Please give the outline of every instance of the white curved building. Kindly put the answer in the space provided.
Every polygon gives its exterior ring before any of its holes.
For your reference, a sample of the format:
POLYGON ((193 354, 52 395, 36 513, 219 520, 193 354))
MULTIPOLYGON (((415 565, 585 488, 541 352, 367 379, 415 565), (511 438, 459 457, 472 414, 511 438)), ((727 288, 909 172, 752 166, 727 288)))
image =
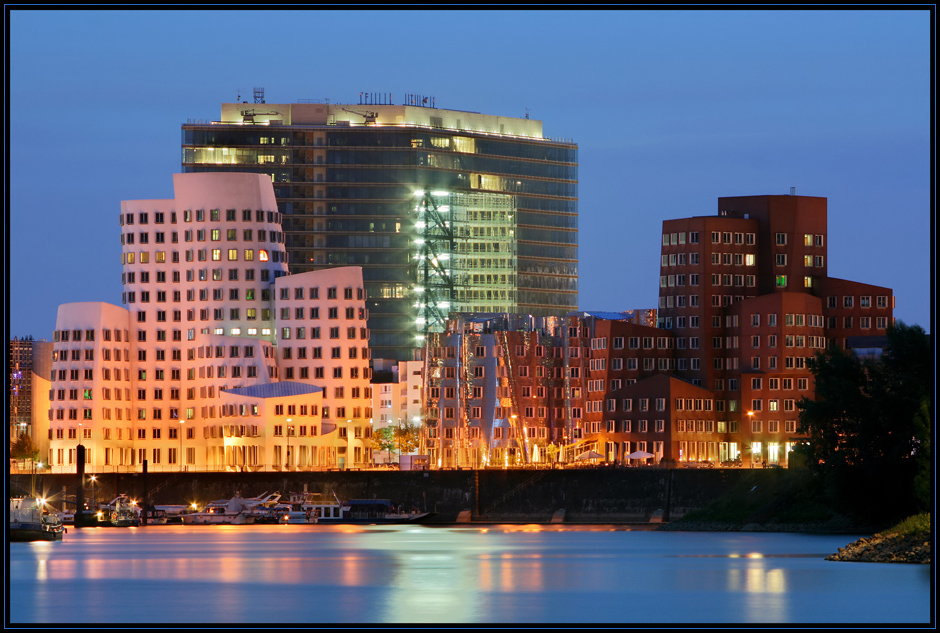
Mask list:
POLYGON ((85 445, 87 472, 140 471, 146 461, 149 470, 275 470, 362 466, 368 463, 371 405, 367 318, 361 268, 351 267, 314 271, 288 277, 283 235, 270 178, 255 173, 174 174, 174 199, 121 202, 123 307, 102 303, 76 303, 60 306, 55 330, 50 410, 49 461, 52 472, 74 471, 77 444, 85 445))

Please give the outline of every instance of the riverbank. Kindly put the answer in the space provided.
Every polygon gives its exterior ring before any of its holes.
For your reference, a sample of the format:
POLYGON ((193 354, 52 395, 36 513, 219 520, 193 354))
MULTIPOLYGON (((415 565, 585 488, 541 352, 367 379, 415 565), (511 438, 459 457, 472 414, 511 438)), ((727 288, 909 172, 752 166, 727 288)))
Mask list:
POLYGON ((861 539, 840 549, 836 553, 825 558, 829 561, 848 562, 865 562, 919 564, 930 564, 932 560, 932 543, 922 535, 892 535, 886 536, 877 535, 861 539))
POLYGON ((826 560, 846 562, 869 562, 923 564, 932 564, 932 517, 928 514, 924 513, 910 517, 889 529, 870 537, 861 539, 839 550, 836 554, 829 556, 826 560))

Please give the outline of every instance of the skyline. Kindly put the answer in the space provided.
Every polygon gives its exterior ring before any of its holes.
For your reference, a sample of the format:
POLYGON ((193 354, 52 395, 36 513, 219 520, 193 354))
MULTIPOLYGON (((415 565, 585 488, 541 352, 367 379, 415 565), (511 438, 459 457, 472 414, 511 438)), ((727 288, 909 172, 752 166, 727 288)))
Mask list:
POLYGON ((435 97, 436 107, 542 120, 546 136, 569 138, 579 145, 579 308, 588 312, 657 307, 661 225, 665 219, 716 214, 718 197, 789 193, 828 198, 830 276, 894 288, 897 319, 930 331, 931 202, 930 11, 35 11, 7 12, 10 36, 7 115, 9 130, 8 335, 50 340, 58 305, 75 301, 103 301, 120 306, 120 201, 172 198, 172 174, 181 172, 180 126, 190 119, 218 120, 220 103, 249 99, 254 87, 264 87, 268 103, 327 98, 334 103, 355 103, 359 92, 391 93, 396 104, 409 92, 435 97), (441 54, 433 42, 450 42, 457 22, 465 33, 487 35, 488 48, 469 36, 456 55, 441 54), (282 41, 275 30, 287 24, 291 32, 324 34, 315 42, 303 36, 282 41), (253 30, 258 37, 223 36, 253 30), (279 44, 264 48, 268 35, 279 44))

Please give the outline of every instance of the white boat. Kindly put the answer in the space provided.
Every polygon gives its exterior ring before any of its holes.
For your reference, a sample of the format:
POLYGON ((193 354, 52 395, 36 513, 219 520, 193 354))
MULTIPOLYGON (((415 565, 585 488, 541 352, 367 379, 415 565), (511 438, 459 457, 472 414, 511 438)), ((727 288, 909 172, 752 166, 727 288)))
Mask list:
MULTIPOLYGON (((158 520, 157 524, 183 524, 183 516, 191 511, 191 506, 185 505, 156 505, 151 508, 152 517, 160 517, 162 512, 162 521, 158 520)), ((148 514, 148 523, 154 522, 150 514, 148 514)))
POLYGON ((57 515, 48 512, 43 501, 35 498, 28 497, 20 499, 10 499, 10 507, 8 541, 13 542, 50 541, 62 540, 65 530, 57 515))
POLYGON ((310 510, 289 510, 289 511, 282 513, 279 518, 279 523, 284 524, 314 524, 318 523, 318 517, 310 510))
POLYGON ((226 524, 237 525, 254 523, 259 510, 262 505, 257 498, 246 499, 238 496, 228 500, 218 500, 208 503, 202 511, 182 515, 184 524, 226 524))
POLYGON ((75 512, 71 510, 64 510, 57 513, 55 513, 60 522, 66 525, 74 525, 75 512))
POLYGON ((121 527, 139 526, 141 522, 140 518, 141 510, 138 506, 125 495, 121 494, 108 505, 110 522, 112 526, 121 527))
POLYGON ((307 492, 306 490, 302 493, 291 493, 289 496, 289 502, 292 507, 305 513, 309 513, 313 517, 319 522, 338 519, 342 517, 342 504, 335 494, 315 493, 307 492))

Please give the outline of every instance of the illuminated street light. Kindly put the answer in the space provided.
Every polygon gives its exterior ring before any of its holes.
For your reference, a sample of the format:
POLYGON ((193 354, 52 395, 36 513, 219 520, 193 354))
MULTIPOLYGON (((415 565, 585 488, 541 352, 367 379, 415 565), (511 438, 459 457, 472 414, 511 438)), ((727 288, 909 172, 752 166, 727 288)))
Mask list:
POLYGON ((350 465, 352 451, 351 450, 351 443, 350 430, 351 420, 347 420, 346 423, 347 446, 346 465, 346 469, 350 468, 349 463, 350 465))
POLYGON ((290 437, 293 431, 293 426, 291 425, 292 419, 288 417, 287 422, 287 442, 286 461, 285 468, 290 471, 290 437))
POLYGON ((753 427, 753 419, 754 411, 749 410, 747 413, 748 417, 748 443, 746 448, 749 452, 749 467, 753 468, 754 463, 753 456, 753 443, 752 439, 753 427))
POLYGON ((180 442, 179 455, 178 459, 179 461, 180 469, 181 473, 183 469, 183 463, 182 442, 184 427, 185 420, 180 419, 179 436, 179 444, 180 442))

